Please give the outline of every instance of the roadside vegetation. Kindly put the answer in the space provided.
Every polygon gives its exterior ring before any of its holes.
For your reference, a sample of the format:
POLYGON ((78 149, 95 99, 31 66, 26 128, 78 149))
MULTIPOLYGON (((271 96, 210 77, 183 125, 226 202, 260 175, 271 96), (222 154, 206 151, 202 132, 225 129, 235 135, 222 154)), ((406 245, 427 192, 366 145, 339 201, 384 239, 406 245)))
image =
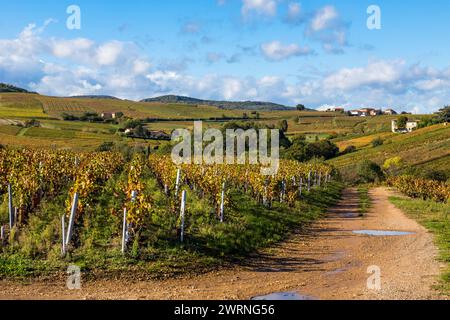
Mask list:
POLYGON ((450 210, 450 204, 440 203, 429 200, 412 199, 401 197, 391 197, 390 200, 395 206, 402 210, 429 230, 435 235, 435 241, 440 251, 440 259, 447 264, 447 269, 443 274, 441 284, 439 288, 442 292, 449 296, 450 296, 450 222, 449 218, 450 210))

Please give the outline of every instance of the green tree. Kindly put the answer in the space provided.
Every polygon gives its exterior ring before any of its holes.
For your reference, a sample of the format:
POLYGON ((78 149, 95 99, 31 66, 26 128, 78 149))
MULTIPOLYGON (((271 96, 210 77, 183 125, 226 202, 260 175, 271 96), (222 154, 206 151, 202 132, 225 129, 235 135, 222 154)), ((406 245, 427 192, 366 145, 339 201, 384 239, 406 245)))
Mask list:
POLYGON ((382 180, 383 176, 383 173, 379 165, 369 160, 363 160, 358 166, 357 173, 359 177, 361 182, 365 183, 369 183, 376 182, 382 180))
POLYGON ((384 141, 379 137, 373 140, 372 141, 371 143, 373 147, 377 147, 383 145, 384 141))
POLYGON ((399 156, 391 158, 390 158, 385 161, 383 165, 383 169, 387 174, 392 175, 397 175, 400 171, 400 170, 404 168, 405 164, 404 160, 400 157, 399 156))
POLYGON ((440 121, 443 122, 450 122, 450 106, 445 106, 445 107, 439 110, 438 115, 440 121))
POLYGON ((298 104, 296 107, 298 111, 303 111, 307 108, 302 104, 298 104))
POLYGON ((402 117, 399 117, 397 121, 397 125, 399 129, 405 129, 406 127, 407 121, 408 123, 408 117, 404 116, 400 116, 402 117))
POLYGON ((278 125, 278 127, 282 132, 286 133, 288 130, 288 124, 287 120, 283 119, 285 120, 280 121, 278 125))

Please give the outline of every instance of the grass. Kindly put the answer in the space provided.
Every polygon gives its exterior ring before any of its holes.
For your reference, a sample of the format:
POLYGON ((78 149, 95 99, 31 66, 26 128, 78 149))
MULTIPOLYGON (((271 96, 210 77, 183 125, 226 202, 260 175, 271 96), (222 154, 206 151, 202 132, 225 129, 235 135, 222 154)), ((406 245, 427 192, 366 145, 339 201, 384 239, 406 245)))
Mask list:
POLYGON ((450 214, 450 204, 439 203, 431 201, 427 201, 400 197, 391 197, 390 200, 394 205, 416 220, 434 234, 435 242, 440 251, 440 260, 447 264, 447 269, 442 275, 441 283, 439 289, 445 294, 450 296, 450 223, 448 215, 450 214))
POLYGON ((364 216, 372 206, 372 202, 370 197, 369 194, 369 187, 365 185, 363 185, 358 187, 357 191, 359 196, 358 207, 359 205, 358 211, 360 216, 364 216))

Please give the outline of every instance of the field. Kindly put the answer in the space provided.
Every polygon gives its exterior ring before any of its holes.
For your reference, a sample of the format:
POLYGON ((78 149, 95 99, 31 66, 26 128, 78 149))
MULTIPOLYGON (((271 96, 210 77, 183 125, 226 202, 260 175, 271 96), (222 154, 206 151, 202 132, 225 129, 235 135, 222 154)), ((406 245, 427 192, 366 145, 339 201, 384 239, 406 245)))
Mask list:
MULTIPOLYGON (((386 116, 374 118, 366 118, 350 117, 335 113, 322 113, 309 111, 301 112, 296 110, 288 111, 260 111, 258 118, 248 110, 225 110, 214 107, 177 104, 144 103, 122 100, 105 99, 61 98, 19 93, 1 93, 0 98, 0 144, 32 146, 41 147, 47 145, 69 148, 73 147, 79 150, 91 150, 106 141, 120 141, 124 143, 135 143, 120 138, 115 134, 119 126, 114 125, 74 121, 62 121, 63 114, 69 114, 79 116, 87 112, 94 112, 100 114, 104 112, 116 112, 120 111, 131 118, 144 119, 149 118, 165 120, 152 122, 147 125, 147 129, 164 131, 168 133, 177 128, 192 128, 192 119, 206 120, 216 117, 219 121, 204 121, 205 128, 210 127, 219 128, 229 120, 220 121, 223 116, 231 118, 242 118, 245 112, 250 121, 254 121, 262 124, 277 126, 280 120, 288 120, 288 136, 294 136, 298 134, 304 134, 309 142, 324 139, 334 135, 342 134, 351 136, 389 131, 390 122, 392 117, 386 116), (32 119, 38 119, 45 130, 32 130, 25 133, 16 127, 8 125, 12 122, 19 123, 32 119), (21 139, 24 135, 32 140, 21 139), (78 132, 94 134, 80 134, 78 132)), ((342 146, 347 142, 341 142, 342 146)))

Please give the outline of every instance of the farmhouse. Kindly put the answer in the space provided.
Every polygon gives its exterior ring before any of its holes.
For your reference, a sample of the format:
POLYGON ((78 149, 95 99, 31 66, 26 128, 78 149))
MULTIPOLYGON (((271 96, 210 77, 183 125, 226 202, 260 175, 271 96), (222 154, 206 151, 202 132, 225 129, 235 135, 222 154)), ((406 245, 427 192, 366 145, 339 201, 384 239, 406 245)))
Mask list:
POLYGON ((380 114, 381 114, 381 110, 377 110, 372 108, 364 108, 362 109, 354 110, 350 111, 350 115, 355 116, 367 117, 368 116, 376 116, 380 114))
POLYGON ((397 112, 395 110, 391 109, 386 109, 383 113, 386 115, 397 115, 397 112))
POLYGON ((101 117, 104 119, 116 119, 117 117, 117 113, 113 112, 105 112, 101 114, 101 117))
POLYGON ((345 110, 344 108, 340 107, 330 107, 326 109, 325 112, 344 112, 345 110))
POLYGON ((392 120, 392 132, 395 133, 409 133, 417 129, 418 125, 418 121, 407 121, 406 124, 405 128, 398 128, 397 120, 392 120))

